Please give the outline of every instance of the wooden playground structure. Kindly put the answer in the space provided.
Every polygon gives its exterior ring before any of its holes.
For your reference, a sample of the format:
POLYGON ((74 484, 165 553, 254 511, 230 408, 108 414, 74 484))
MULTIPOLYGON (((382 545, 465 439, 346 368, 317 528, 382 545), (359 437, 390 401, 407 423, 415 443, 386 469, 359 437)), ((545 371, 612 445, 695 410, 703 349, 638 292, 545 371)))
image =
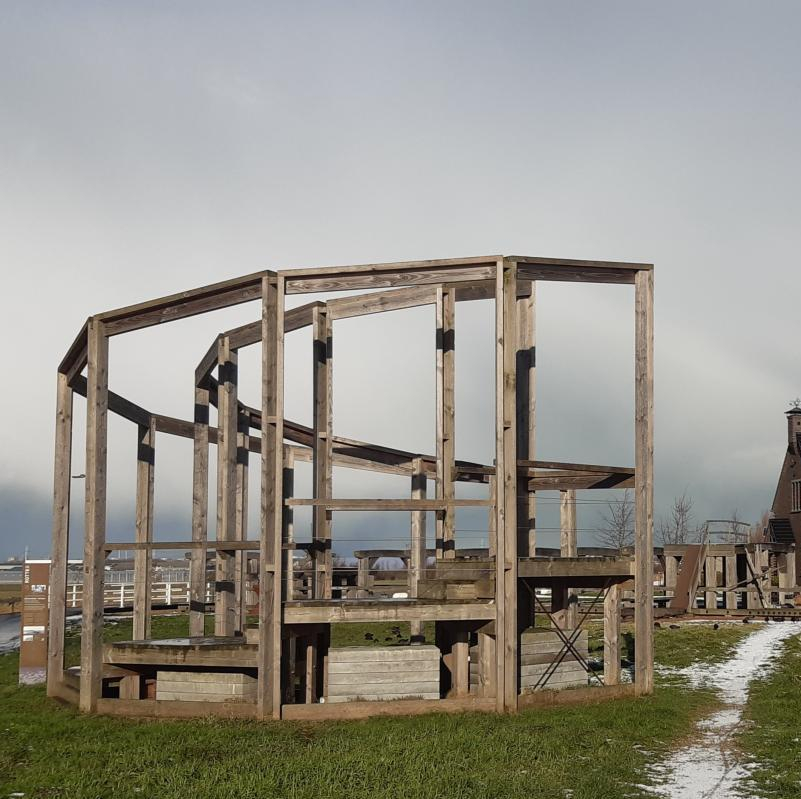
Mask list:
POLYGON ((510 712, 526 706, 652 692, 653 682, 653 272, 649 264, 492 256, 473 258, 262 272, 89 317, 58 368, 53 533, 47 681, 49 695, 76 703, 85 712, 155 716, 218 715, 256 718, 317 719, 469 709, 510 712), (535 300, 538 281, 634 285, 635 467, 631 468, 535 459, 535 300), (333 432, 332 384, 334 323, 341 319, 394 311, 433 304, 436 315, 436 451, 429 455, 341 437, 333 432), (196 365, 192 420, 155 414, 108 390, 108 338, 254 300, 261 301, 261 319, 219 334, 196 365), (455 459, 454 420, 455 309, 459 301, 495 302, 495 462, 466 462, 455 459), (404 598, 376 597, 360 583, 355 597, 333 597, 332 543, 340 528, 333 522, 339 511, 409 513, 408 592, 404 598), (73 394, 86 397, 86 489, 80 668, 64 669, 73 394), (180 436, 194 440, 192 540, 153 541, 154 458, 159 435, 180 436), (635 544, 632 555, 604 557, 578 553, 576 537, 576 490, 634 488, 635 544), (138 428, 135 541, 110 543, 106 538, 107 413, 112 412, 138 428), (154 551, 190 551, 188 638, 152 640, 151 565, 154 551), (302 426, 284 416, 284 336, 309 328, 313 337, 313 427, 302 426), (134 551, 133 641, 104 644, 104 566, 113 551, 134 551), (409 496, 401 499, 341 499, 332 495, 333 468, 359 469, 408 477, 409 496), (411 624, 409 646, 332 648, 331 624, 380 622, 411 624), (604 677, 592 687, 577 591, 593 592, 592 608, 603 608, 605 649, 604 677), (560 491, 562 536, 559 556, 537 554, 535 515, 537 491, 560 491), (258 343, 262 353, 261 408, 246 407, 238 397, 237 352, 258 343), (488 514, 489 546, 482 551, 458 549, 454 515, 459 507, 481 507, 488 514), (619 656, 622 589, 633 591, 635 652, 634 684, 621 686, 619 656), (258 538, 247 537, 249 455, 259 457, 261 490, 258 538), (205 631, 207 552, 215 557, 214 635, 205 631), (215 537, 209 537, 209 447, 217 446, 215 537), (310 461, 313 475, 312 497, 294 495, 294 466, 310 461), (295 541, 293 509, 312 507, 311 542, 295 541), (296 580, 294 552, 304 550, 312 565, 308 581, 296 580), (458 499, 457 483, 482 485, 485 498, 458 499), (286 297, 311 293, 328 298, 285 309, 286 297), (584 675, 581 690, 549 691, 574 679, 576 669, 584 675), (432 553, 427 553, 426 513, 435 517, 432 553), (257 608, 248 609, 246 581, 256 582, 257 608), (550 630, 532 629, 536 612, 551 619, 550 630), (422 641, 426 624, 434 623, 434 640, 422 641), (209 424, 211 407, 217 408, 217 426, 209 424), (575 671, 560 679, 565 664, 575 671))

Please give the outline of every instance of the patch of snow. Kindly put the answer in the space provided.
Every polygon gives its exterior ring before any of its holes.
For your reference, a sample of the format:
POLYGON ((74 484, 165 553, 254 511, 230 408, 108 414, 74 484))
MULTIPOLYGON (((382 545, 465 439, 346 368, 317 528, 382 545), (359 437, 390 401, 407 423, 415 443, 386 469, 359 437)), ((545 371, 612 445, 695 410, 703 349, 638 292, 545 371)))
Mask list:
POLYGON ((713 664, 696 664, 684 669, 661 670, 667 673, 685 678, 693 688, 715 688, 726 707, 696 724, 697 736, 694 742, 649 767, 649 776, 656 782, 656 786, 638 786, 655 795, 675 799, 746 799, 745 784, 753 764, 738 762, 736 753, 729 744, 742 720, 742 711, 747 700, 750 681, 770 673, 786 639, 800 631, 793 622, 767 623, 743 640, 732 657, 722 662, 713 664))

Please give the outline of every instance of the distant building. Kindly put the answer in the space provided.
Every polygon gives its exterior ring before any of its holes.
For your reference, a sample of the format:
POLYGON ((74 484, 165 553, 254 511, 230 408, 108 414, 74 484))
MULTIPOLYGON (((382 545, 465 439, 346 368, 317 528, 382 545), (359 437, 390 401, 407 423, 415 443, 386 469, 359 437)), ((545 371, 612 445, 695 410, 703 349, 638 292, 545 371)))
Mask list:
MULTIPOLYGON (((788 444, 771 510, 769 525, 769 537, 777 543, 796 544, 797 560, 801 547, 801 408, 796 405, 786 412, 788 423, 788 444)), ((796 564, 801 568, 801 563, 796 564)))

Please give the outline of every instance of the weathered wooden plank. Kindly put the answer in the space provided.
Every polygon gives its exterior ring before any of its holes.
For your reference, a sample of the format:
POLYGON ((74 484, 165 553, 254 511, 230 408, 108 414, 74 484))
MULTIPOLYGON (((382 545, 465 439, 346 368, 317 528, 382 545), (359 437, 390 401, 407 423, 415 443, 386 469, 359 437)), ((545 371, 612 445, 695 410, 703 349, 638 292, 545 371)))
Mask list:
POLYGON ((635 462, 636 476, 635 499, 635 685, 638 694, 650 694, 653 689, 653 435, 653 272, 641 271, 636 273, 635 294, 635 462))
POLYGON ((114 335, 187 317, 259 299, 261 295, 262 280, 275 273, 266 270, 190 290, 102 313, 95 318, 104 323, 108 335, 114 335))
POLYGON ((517 336, 515 307, 517 278, 517 264, 504 259, 498 261, 496 279, 496 562, 496 600, 497 610, 496 633, 497 681, 496 706, 500 712, 516 710, 518 693, 517 637, 517 565, 516 502, 516 389, 515 356, 517 336))
MULTIPOLYGON (((517 321, 516 369, 517 459, 534 460, 536 448, 536 347, 535 324, 535 283, 531 282, 532 289, 528 297, 518 297, 516 301, 517 321)), ((517 486, 518 542, 518 555, 536 556, 536 498, 525 477, 521 477, 518 470, 517 486)))
MULTIPOLYGON (((218 542, 236 541, 236 465, 238 422, 237 398, 238 374, 237 353, 231 349, 229 340, 225 337, 219 341, 218 358, 219 382, 218 389, 217 502, 216 537, 218 542)), ((215 581, 215 635, 225 637, 232 636, 236 630, 238 617, 236 606, 236 558, 233 552, 221 550, 216 552, 215 581)))
POLYGON ((423 621, 456 621, 491 620, 495 618, 495 604, 491 601, 440 602, 426 603, 420 600, 410 601, 397 600, 371 604, 361 602, 316 604, 306 602, 286 603, 284 609, 284 624, 303 624, 353 622, 393 622, 418 620, 423 621))
POLYGON ((472 258, 448 259, 307 269, 283 270, 278 273, 286 279, 286 294, 348 290, 361 290, 481 280, 493 278, 497 256, 472 258))
POLYGON ((195 702, 147 700, 100 699, 96 711, 99 715, 153 718, 192 718, 215 717, 234 719, 255 718, 259 714, 256 703, 236 702, 195 702))
POLYGON ((451 503, 455 496, 454 472, 455 464, 455 409, 454 392, 455 370, 455 291, 438 286, 436 292, 436 498, 445 504, 436 514, 436 546, 438 558, 453 558, 455 554, 455 518, 454 507, 451 503))
POLYGON ((83 712, 93 712, 101 695, 102 672, 101 653, 103 619, 103 587, 104 581, 106 518, 107 419, 108 411, 108 339, 102 322, 93 317, 88 326, 88 368, 85 481, 86 490, 82 609, 80 707, 83 712))
MULTIPOLYGON (((426 514, 422 511, 412 511, 411 516, 411 535, 409 565, 409 597, 415 599, 418 595, 418 588, 426 563, 426 514)), ((411 497, 414 500, 426 499, 427 482, 421 459, 417 458, 412 462, 411 497)), ((412 637, 420 637, 423 633, 423 624, 418 621, 411 621, 410 633, 412 637)))
MULTIPOLYGON (((327 308, 315 308, 313 315, 313 412, 312 473, 314 499, 328 501, 332 498, 332 402, 333 396, 332 383, 333 327, 327 308)), ((313 594, 316 599, 330 599, 333 576, 333 564, 331 546, 331 512, 325 505, 313 505, 312 526, 312 539, 319 546, 314 552, 314 577, 313 594)))
POLYGON ((356 701, 344 703, 322 704, 295 704, 285 705, 282 710, 282 717, 288 720, 306 721, 351 720, 361 719, 377 716, 393 716, 416 715, 435 712, 444 713, 458 713, 494 710, 494 700, 474 697, 465 698, 429 699, 407 699, 396 701, 356 701))
MULTIPOLYGON (((151 415, 147 410, 116 393, 108 391, 108 410, 138 425, 148 425, 150 420, 151 415)), ((68 381, 70 386, 79 396, 87 397, 87 378, 80 374, 68 381)))
POLYGON ((333 500, 302 498, 294 498, 286 501, 286 505, 290 507, 306 506, 323 507, 333 511, 431 511, 442 510, 448 505, 459 507, 485 507, 489 506, 488 500, 470 499, 455 499, 448 502, 436 499, 331 499, 333 500))
POLYGON ((192 540, 193 546, 190 557, 190 567, 189 630, 191 636, 200 636, 204 634, 206 593, 206 547, 208 536, 208 513, 209 421, 209 394, 208 381, 204 379, 195 388, 194 422, 192 426, 193 450, 192 528, 192 540))
POLYGON ((56 410, 52 542, 49 594, 48 648, 47 665, 47 696, 57 696, 58 686, 63 682, 67 576, 69 541, 72 433, 73 393, 66 374, 59 372, 57 376, 57 393, 56 410))
MULTIPOLYGON (((154 486, 155 470, 155 440, 156 436, 155 421, 151 418, 149 425, 138 427, 135 520, 135 539, 137 543, 150 543, 153 539, 154 486)), ((151 548, 143 548, 135 551, 134 562, 133 633, 135 641, 150 638, 151 618, 152 552, 151 548)))
POLYGON ((604 600, 604 636, 603 640, 604 650, 604 684, 607 686, 620 684, 621 670, 620 645, 620 624, 622 591, 619 585, 612 585, 607 590, 604 600))
POLYGON ((283 515, 284 362, 284 281, 281 276, 264 277, 262 288, 262 453, 260 557, 259 632, 258 660, 259 668, 258 699, 259 714, 263 718, 281 718, 281 643, 283 515))
MULTIPOLYGON (((235 501, 234 538, 238 541, 246 541, 248 536, 249 431, 250 429, 246 413, 237 413, 237 424, 235 470, 235 501)), ((235 554, 235 595, 236 631, 243 635, 247 624, 246 584, 247 580, 247 553, 241 550, 235 554)))

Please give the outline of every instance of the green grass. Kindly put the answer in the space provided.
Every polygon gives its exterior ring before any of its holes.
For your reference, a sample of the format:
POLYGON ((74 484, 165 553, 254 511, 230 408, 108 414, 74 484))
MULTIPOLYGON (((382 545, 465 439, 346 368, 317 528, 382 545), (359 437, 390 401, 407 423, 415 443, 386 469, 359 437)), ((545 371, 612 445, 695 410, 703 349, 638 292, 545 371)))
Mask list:
POLYGON ((801 640, 794 636, 786 642, 775 671, 768 678, 752 681, 744 716, 746 723, 736 743, 747 753, 746 760, 760 764, 753 770, 753 780, 762 796, 784 799, 801 796, 801 761, 798 756, 801 745, 801 729, 799 723, 801 716, 801 640))
POLYGON ((738 643, 746 636, 758 629, 758 625, 750 624, 723 624, 716 630, 710 625, 687 624, 673 630, 664 626, 654 631, 654 656, 657 664, 671 668, 685 668, 695 663, 708 663, 721 661, 732 655, 738 643))
MULTIPOLYGON (((652 698, 620 700, 596 705, 525 711, 514 717, 489 714, 435 715, 312 724, 206 720, 154 721, 83 716, 46 698, 42 687, 16 687, 17 655, 0 656, 0 798, 19 791, 27 798, 63 797, 73 799, 156 797, 160 799, 254 797, 381 799, 460 797, 480 799, 543 796, 602 799, 640 796, 634 785, 643 781, 643 766, 689 733, 694 721, 716 704, 713 695, 672 684, 660 687, 652 698)), ((183 617, 156 617, 153 631, 159 638, 183 634, 183 617)), ((365 630, 334 631, 337 646, 364 640, 365 630)), ((707 642, 695 645, 689 631, 681 636, 684 648, 707 655, 718 650, 707 642)), ((106 640, 130 637, 128 621, 106 627, 106 640)), ((374 629, 375 638, 399 638, 389 629, 374 629)), ((707 631, 693 629, 692 634, 706 639, 707 631)), ((69 647, 77 646, 77 636, 69 636, 69 647)))

